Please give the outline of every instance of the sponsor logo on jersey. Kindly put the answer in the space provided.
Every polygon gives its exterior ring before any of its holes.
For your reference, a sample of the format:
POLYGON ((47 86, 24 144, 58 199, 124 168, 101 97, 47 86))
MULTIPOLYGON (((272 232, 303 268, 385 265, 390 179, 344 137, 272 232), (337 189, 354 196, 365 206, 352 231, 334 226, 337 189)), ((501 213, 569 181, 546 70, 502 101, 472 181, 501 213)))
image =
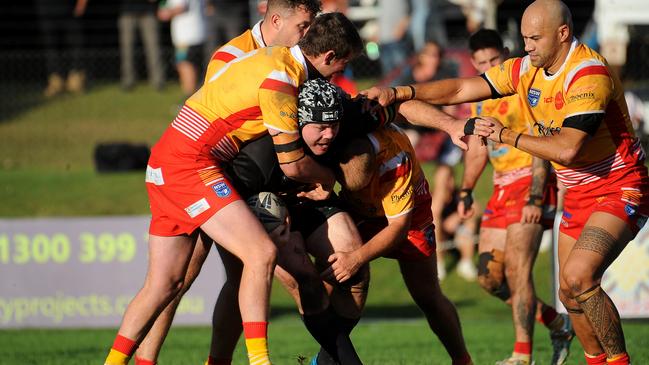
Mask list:
POLYGON ((527 98, 530 106, 532 107, 536 107, 540 99, 541 95, 541 90, 533 88, 529 88, 528 94, 527 98))
POLYGON ((231 190, 230 188, 226 183, 222 182, 218 182, 218 183, 212 186, 212 188, 218 197, 223 198, 224 198, 230 195, 232 191, 231 190))
POLYGON ((476 105, 476 113, 478 116, 482 115, 483 104, 482 102, 478 102, 476 105))
POLYGON ((564 104, 564 99, 561 91, 558 91, 556 95, 554 100, 555 102, 555 108, 558 110, 562 109, 565 103, 564 104))
POLYGON ((499 106, 498 111, 501 115, 503 115, 507 113, 508 109, 509 106, 507 101, 502 101, 499 106))
POLYGON ((567 103, 572 103, 577 101, 586 100, 590 99, 591 100, 595 99, 595 94, 592 92, 585 92, 577 94, 571 95, 567 98, 567 103))
POLYGON ((194 218, 200 214, 206 211, 211 207, 205 198, 202 198, 184 209, 188 215, 192 218, 194 218))

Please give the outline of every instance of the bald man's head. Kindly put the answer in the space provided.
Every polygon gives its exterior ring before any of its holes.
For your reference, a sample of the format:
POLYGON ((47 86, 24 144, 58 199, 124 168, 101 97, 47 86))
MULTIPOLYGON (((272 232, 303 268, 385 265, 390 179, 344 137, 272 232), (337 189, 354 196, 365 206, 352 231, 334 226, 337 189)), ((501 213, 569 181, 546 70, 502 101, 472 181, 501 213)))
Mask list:
POLYGON ((525 44, 525 49, 528 53, 531 61, 534 66, 553 71, 561 65, 566 54, 570 47, 573 33, 573 27, 571 14, 568 8, 562 1, 556 0, 537 0, 528 6, 523 15, 521 26, 521 31, 525 44))

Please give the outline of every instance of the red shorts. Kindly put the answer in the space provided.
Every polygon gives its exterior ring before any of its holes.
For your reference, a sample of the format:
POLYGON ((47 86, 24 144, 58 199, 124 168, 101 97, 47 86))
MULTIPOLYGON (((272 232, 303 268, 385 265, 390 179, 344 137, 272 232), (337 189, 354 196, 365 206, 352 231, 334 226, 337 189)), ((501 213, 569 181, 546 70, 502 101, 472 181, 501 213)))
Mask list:
MULTIPOLYGON (((399 244, 394 249, 382 256, 388 258, 407 261, 416 261, 428 259, 435 253, 436 249, 435 233, 434 232, 435 227, 432 221, 432 213, 430 207, 430 200, 426 200, 424 203, 415 208, 414 215, 411 222, 411 228, 408 232, 407 240, 399 244)), ((357 220, 357 226, 364 242, 368 241, 387 226, 387 218, 376 218, 367 220, 357 220)))
POLYGON ((222 208, 234 201, 241 199, 239 195, 233 188, 231 183, 224 177, 217 161, 213 159, 205 158, 196 159, 196 155, 182 153, 174 148, 184 142, 185 137, 170 127, 153 150, 148 164, 146 176, 146 184, 152 215, 149 233, 161 236, 174 236, 192 233, 222 208))
POLYGON ((596 184, 589 184, 571 188, 566 191, 564 202, 564 211, 561 220, 560 232, 568 235, 577 240, 585 224, 592 213, 597 212, 605 212, 613 215, 625 221, 631 231, 635 234, 643 227, 649 216, 649 179, 645 172, 632 172, 619 170, 611 173, 609 178, 596 184))
MULTIPOLYGON (((493 193, 486 207, 482 217, 481 227, 505 229, 510 225, 521 221, 523 207, 525 207, 529 199, 529 191, 533 177, 530 175, 521 178, 507 185, 495 185, 493 193)), ((557 197, 556 180, 552 174, 546 186, 544 194, 544 199, 543 214, 540 222, 545 229, 551 228, 555 217, 557 197)))

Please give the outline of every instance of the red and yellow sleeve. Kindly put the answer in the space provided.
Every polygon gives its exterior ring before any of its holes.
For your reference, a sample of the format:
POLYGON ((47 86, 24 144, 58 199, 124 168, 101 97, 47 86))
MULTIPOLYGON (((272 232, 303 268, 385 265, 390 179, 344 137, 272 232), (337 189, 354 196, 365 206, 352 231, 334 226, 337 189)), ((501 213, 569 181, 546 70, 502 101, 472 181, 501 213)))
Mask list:
POLYGON ((515 93, 519 82, 521 66, 523 59, 521 58, 514 58, 507 60, 501 64, 491 68, 485 72, 484 76, 494 90, 501 96, 511 95, 515 93))
POLYGON ((566 91, 564 96, 565 108, 564 112, 567 118, 574 116, 585 114, 593 114, 604 113, 607 106, 612 96, 613 86, 613 81, 604 65, 593 65, 581 69, 570 79, 566 81, 567 85, 564 85, 566 91))

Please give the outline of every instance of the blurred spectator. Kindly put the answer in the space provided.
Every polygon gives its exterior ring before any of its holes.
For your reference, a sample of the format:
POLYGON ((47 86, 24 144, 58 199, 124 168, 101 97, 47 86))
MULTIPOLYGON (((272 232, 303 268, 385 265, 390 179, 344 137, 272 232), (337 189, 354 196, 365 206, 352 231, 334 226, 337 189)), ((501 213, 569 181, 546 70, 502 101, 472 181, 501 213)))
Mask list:
MULTIPOLYGON (((600 48, 601 55, 606 58, 610 67, 616 72, 618 77, 621 77, 621 68, 626 63, 627 47, 630 39, 628 25, 620 22, 618 18, 609 16, 621 5, 615 2, 596 0, 593 20, 595 21, 597 38, 600 48)), ((639 1, 637 5, 642 6, 639 1)), ((643 1, 642 3, 647 4, 643 1)))
POLYGON ((428 40, 433 41, 443 46, 447 45, 447 34, 443 16, 440 7, 442 0, 411 0, 412 6, 410 25, 409 29, 412 39, 414 49, 417 53, 423 48, 428 40))
POLYGON ((164 65, 161 53, 159 31, 159 23, 156 15, 158 0, 122 0, 118 20, 121 66, 121 85, 124 90, 129 90, 133 88, 136 82, 135 54, 136 38, 136 32, 139 27, 142 42, 144 47, 147 66, 148 79, 151 86, 157 90, 161 90, 164 86, 165 76, 164 65))
MULTIPOLYGON (((453 202, 455 195, 455 184, 453 167, 459 163, 462 157, 462 151, 453 144, 449 136, 441 131, 407 125, 402 125, 416 151, 417 158, 422 164, 433 162, 436 166, 432 186, 432 202, 431 207, 436 228, 444 226, 442 219, 445 206, 453 202)), ((455 67, 444 59, 444 49, 437 43, 429 40, 422 49, 409 63, 405 70, 399 71, 405 74, 397 77, 397 84, 407 84, 420 83, 448 78, 457 77, 457 72, 455 67)), ((460 234, 459 239, 462 247, 460 251, 463 255, 461 259, 462 276, 469 280, 475 280, 475 268, 471 262, 474 249, 473 244, 465 247, 464 242, 469 242, 460 234)), ((442 108, 445 112, 457 117, 469 115, 466 106, 446 106, 442 108)), ((445 242, 450 237, 455 236, 456 230, 449 230, 444 231, 440 228, 435 230, 437 242, 445 242)), ((443 250, 438 250, 438 273, 441 279, 445 276, 444 257, 443 250)), ((459 229, 460 225, 457 221, 454 225, 455 229, 459 229)))
MULTIPOLYGON (((205 48, 206 55, 211 55, 213 51, 242 33, 248 28, 250 14, 247 1, 239 0, 207 0, 207 6, 206 18, 207 28, 207 36, 205 48)), ((258 1, 258 11, 260 15, 266 12, 266 0, 258 1)))
POLYGON ((59 94, 66 90, 75 93, 83 93, 85 86, 85 72, 82 60, 83 43, 84 39, 82 17, 86 10, 87 0, 36 0, 37 12, 40 18, 40 25, 45 52, 48 77, 48 83, 43 95, 48 98, 59 94))
POLYGON ((503 0, 448 0, 451 2, 461 7, 463 12, 466 17, 466 28, 469 33, 473 33, 481 28, 496 29, 497 27, 497 7, 503 0))
MULTIPOLYGON (((451 192, 450 194, 446 194, 439 220, 439 226, 436 224, 436 239, 438 239, 438 255, 456 247, 459 252, 460 258, 456 266, 457 274, 467 281, 475 281, 477 278, 477 269, 473 261, 474 256, 480 217, 478 204, 474 202, 474 208, 477 212, 471 218, 464 220, 458 215, 457 210, 459 191, 455 184, 455 180, 452 173, 445 177, 446 183, 446 187, 440 190, 451 192)), ((446 270, 443 253, 442 257, 438 259, 438 276, 440 280, 444 279, 446 274, 446 270)))
POLYGON ((158 9, 158 18, 163 21, 171 21, 171 36, 175 51, 175 62, 179 78, 181 88, 185 96, 191 96, 199 87, 199 77, 202 73, 203 55, 204 44, 206 39, 206 22, 204 12, 205 6, 203 0, 169 0, 166 4, 158 9))
POLYGON ((406 36, 410 20, 410 10, 409 1, 378 0, 379 7, 378 24, 379 29, 378 36, 378 41, 380 53, 380 60, 382 68, 382 73, 384 76, 406 63, 410 50, 409 42, 406 36))

